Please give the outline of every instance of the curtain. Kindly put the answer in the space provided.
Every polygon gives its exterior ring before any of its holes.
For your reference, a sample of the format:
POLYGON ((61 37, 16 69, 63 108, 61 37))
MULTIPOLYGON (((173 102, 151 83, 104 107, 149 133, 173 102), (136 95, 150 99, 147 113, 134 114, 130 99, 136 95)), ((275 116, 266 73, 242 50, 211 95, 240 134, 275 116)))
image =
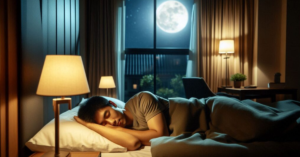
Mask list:
POLYGON ((199 8, 197 15, 200 22, 197 23, 197 36, 195 41, 197 45, 196 50, 199 54, 197 57, 197 76, 203 77, 206 82, 210 87, 212 91, 216 92, 218 87, 225 85, 234 84, 228 80, 231 74, 238 73, 242 73, 246 75, 247 79, 243 84, 248 85, 252 83, 253 53, 254 27, 254 1, 250 0, 195 0, 195 4, 197 9, 199 8), (231 57, 227 60, 228 70, 226 70, 226 60, 224 56, 220 55, 218 50, 219 46, 219 41, 225 39, 233 39, 235 46, 233 55, 228 55, 231 57), (224 72, 227 71, 227 76, 224 72), (226 75, 228 79, 226 82, 226 75))
POLYGON ((117 39, 115 42, 117 48, 116 55, 116 65, 117 69, 116 80, 118 85, 117 89, 117 98, 124 101, 125 99, 125 93, 124 95, 125 89, 125 2, 124 0, 120 0, 119 3, 122 5, 118 5, 118 12, 117 21, 116 25, 117 25, 116 35, 116 39, 117 39))
POLYGON ((1 130, 0 139, 0 144, 1 148, 0 152, 0 156, 4 156, 17 157, 18 155, 18 91, 18 60, 19 44, 18 40, 19 32, 18 23, 19 15, 19 1, 15 0, 1 0, 0 3, 0 77, 0 118, 1 116, 0 123, 1 130))
POLYGON ((199 9, 198 7, 197 9, 197 3, 199 2, 195 2, 195 5, 194 3, 192 8, 191 23, 190 41, 189 50, 189 56, 188 60, 186 73, 186 77, 193 77, 198 76, 199 67, 197 64, 199 59, 197 51, 198 50, 197 47, 198 46, 197 41, 197 33, 199 29, 198 26, 199 28, 197 13, 199 9))
POLYGON ((106 89, 99 89, 99 83, 101 76, 113 76, 117 88, 109 89, 109 93, 108 96, 113 97, 121 97, 117 95, 118 91, 122 90, 118 78, 120 78, 119 69, 121 63, 117 60, 120 60, 120 54, 119 56, 120 49, 119 42, 118 38, 120 34, 118 24, 119 21, 118 16, 119 7, 123 6, 122 5, 122 0, 89 0, 87 7, 87 43, 88 43, 87 48, 86 56, 87 66, 87 76, 89 83, 90 88, 90 92, 88 96, 102 95, 106 96, 106 89))

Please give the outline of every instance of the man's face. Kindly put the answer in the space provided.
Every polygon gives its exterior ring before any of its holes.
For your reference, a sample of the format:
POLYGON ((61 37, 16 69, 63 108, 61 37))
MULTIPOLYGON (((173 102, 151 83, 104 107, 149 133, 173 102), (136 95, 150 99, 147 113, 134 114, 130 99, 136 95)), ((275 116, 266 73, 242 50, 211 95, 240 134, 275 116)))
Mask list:
POLYGON ((96 123, 104 126, 107 125, 116 126, 125 127, 126 125, 126 120, 123 113, 120 111, 115 109, 110 106, 106 106, 106 107, 100 109, 96 112, 95 119, 96 123))

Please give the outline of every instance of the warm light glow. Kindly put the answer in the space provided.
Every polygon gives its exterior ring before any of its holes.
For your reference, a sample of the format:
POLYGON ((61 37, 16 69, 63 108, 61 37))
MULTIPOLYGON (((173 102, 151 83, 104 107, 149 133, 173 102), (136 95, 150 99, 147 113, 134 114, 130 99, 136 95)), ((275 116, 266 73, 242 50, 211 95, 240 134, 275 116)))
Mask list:
POLYGON ((116 87, 114 81, 113 77, 111 76, 102 76, 100 80, 99 87, 100 88, 115 88, 116 87))
POLYGON ((219 53, 234 53, 234 40, 221 40, 219 44, 219 53))
POLYGON ((177 1, 167 1, 165 2, 164 2, 160 5, 159 6, 156 11, 156 15, 157 19, 156 18, 157 25, 159 28, 168 33, 175 33, 181 31, 186 25, 188 21, 188 12, 185 6, 181 3, 177 1))
POLYGON ((133 89, 137 89, 137 84, 133 84, 133 89))
POLYGON ((68 96, 85 94, 90 92, 84 68, 82 61, 81 56, 73 55, 47 55, 44 64, 39 82, 37 90, 37 95, 48 96, 68 96))

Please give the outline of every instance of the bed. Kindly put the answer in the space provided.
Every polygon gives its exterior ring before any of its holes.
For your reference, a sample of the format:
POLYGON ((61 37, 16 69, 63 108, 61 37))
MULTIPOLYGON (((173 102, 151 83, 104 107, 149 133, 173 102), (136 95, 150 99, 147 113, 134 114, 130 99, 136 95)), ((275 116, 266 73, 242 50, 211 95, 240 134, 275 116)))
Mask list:
MULTIPOLYGON (((127 157, 154 156, 217 156, 300 156, 300 104, 298 101, 288 100, 276 102, 273 107, 266 106, 250 100, 245 100, 241 101, 231 98, 217 96, 204 99, 198 99, 192 98, 188 99, 178 98, 169 99, 170 103, 170 107, 169 111, 173 117, 177 121, 170 122, 169 129, 172 131, 170 136, 159 137, 151 140, 151 147, 147 146, 137 151, 127 151, 127 149, 112 142, 92 131, 74 121, 73 116, 77 115, 78 106, 60 115, 60 149, 66 151, 100 151, 102 156, 106 157, 129 156, 127 157), (244 118, 251 118, 251 123, 245 124, 244 118), (190 104, 190 107, 184 108, 185 104, 190 104)), ((33 137, 25 144, 29 149, 36 152, 44 152, 54 150, 54 128, 53 120, 46 125, 33 137)), ((120 107, 124 106, 124 102, 111 98, 107 98, 113 101, 120 107)))

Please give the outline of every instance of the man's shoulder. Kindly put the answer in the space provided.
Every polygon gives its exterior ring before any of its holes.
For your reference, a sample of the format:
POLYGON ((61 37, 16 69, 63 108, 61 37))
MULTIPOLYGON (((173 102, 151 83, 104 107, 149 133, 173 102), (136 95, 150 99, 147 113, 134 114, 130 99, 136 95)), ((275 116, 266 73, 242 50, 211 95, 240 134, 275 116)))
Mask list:
POLYGON ((158 100, 158 97, 154 94, 148 91, 142 91, 136 94, 128 100, 128 102, 137 101, 147 101, 158 100))
POLYGON ((149 91, 142 91, 140 92, 136 95, 141 96, 149 96, 156 97, 156 95, 155 95, 149 91))
POLYGON ((136 94, 127 101, 125 106, 137 106, 141 107, 144 106, 144 107, 148 105, 149 104, 153 104, 153 102, 158 102, 159 104, 163 104, 164 106, 168 106, 168 99, 166 99, 162 97, 156 95, 148 91, 142 91, 136 94))

